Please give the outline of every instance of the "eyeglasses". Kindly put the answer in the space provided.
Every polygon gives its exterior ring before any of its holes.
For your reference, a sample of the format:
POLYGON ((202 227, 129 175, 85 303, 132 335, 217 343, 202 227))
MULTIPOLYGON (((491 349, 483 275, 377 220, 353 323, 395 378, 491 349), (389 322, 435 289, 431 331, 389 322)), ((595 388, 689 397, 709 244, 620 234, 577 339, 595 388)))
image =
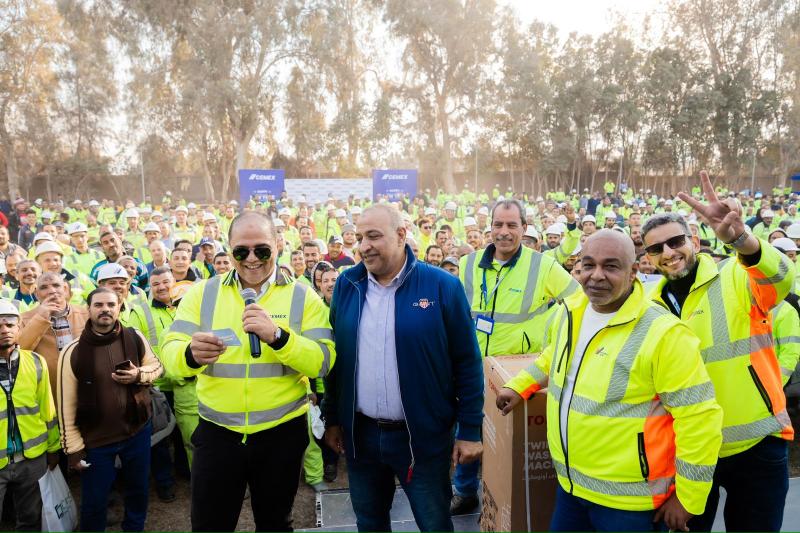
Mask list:
POLYGON ((664 245, 668 246, 670 249, 674 250, 685 245, 687 237, 684 233, 670 238, 665 241, 645 247, 645 251, 648 255, 653 256, 660 255, 663 251, 664 245))
POLYGON ((268 245, 258 245, 252 248, 245 246, 238 246, 233 248, 231 254, 234 259, 239 262, 243 261, 249 257, 251 250, 259 261, 266 262, 271 258, 272 250, 268 245))

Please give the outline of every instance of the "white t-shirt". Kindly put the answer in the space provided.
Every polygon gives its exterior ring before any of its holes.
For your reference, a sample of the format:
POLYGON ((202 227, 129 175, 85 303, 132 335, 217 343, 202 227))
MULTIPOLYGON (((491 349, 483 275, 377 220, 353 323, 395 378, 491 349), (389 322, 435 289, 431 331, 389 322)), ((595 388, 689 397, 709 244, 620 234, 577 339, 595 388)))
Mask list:
POLYGON ((570 401, 574 391, 576 377, 587 346, 597 332, 604 328, 616 313, 600 313, 594 310, 590 304, 586 309, 582 321, 577 343, 575 347, 573 356, 563 384, 560 402, 560 431, 563 449, 567 451, 567 434, 569 407, 570 401))

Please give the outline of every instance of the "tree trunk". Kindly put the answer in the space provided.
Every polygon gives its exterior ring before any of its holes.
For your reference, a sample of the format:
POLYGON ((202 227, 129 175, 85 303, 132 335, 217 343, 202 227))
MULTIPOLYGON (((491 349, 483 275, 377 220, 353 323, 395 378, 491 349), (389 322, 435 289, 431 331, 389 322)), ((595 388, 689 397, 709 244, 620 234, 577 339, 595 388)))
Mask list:
POLYGON ((446 192, 452 194, 457 192, 453 174, 453 168, 450 143, 451 143, 448 119, 445 109, 445 103, 444 98, 440 98, 438 105, 438 116, 442 137, 442 141, 441 154, 443 166, 441 176, 444 188, 446 192))

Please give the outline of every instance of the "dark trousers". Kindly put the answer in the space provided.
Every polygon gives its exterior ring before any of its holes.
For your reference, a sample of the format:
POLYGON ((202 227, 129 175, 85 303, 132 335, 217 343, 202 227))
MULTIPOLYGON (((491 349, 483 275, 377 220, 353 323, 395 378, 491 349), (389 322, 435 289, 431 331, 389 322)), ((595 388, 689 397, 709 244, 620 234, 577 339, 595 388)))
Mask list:
POLYGON ((16 531, 41 531, 42 501, 38 480, 45 474, 47 467, 46 454, 42 453, 39 457, 9 463, 0 470, 0 515, 2 515, 3 503, 6 494, 10 493, 13 499, 13 505, 16 518, 16 531))
POLYGON ((659 524, 654 524, 652 520, 655 511, 631 511, 616 509, 600 505, 567 493, 559 484, 557 488, 555 508, 551 519, 550 530, 555 532, 560 531, 568 532, 575 531, 613 531, 622 532, 659 531, 659 524))
POLYGON ((420 531, 454 531, 449 509, 452 492, 449 475, 451 456, 449 452, 439 457, 423 460, 416 460, 410 480, 408 479, 411 462, 408 433, 406 429, 382 429, 372 420, 357 414, 354 431, 356 456, 353 460, 349 451, 347 465, 351 499, 359 531, 391 531, 390 512, 395 491, 395 478, 399 479, 409 501, 415 520, 420 531))
POLYGON ((303 414, 278 426, 248 436, 244 440, 242 434, 231 431, 201 418, 192 438, 194 449, 191 482, 192 494, 191 519, 193 531, 234 531, 237 525, 246 488, 250 487, 251 503, 257 531, 292 531, 291 520, 292 507, 299 483, 303 455, 308 444, 307 416, 303 414))
MULTIPOLYGON (((315 441, 318 446, 321 450, 324 465, 334 464, 338 464, 338 453, 325 444, 323 439, 318 439, 315 437, 315 441)), ((318 400, 317 405, 321 406, 324 398, 324 393, 316 392, 317 400, 318 400)))
POLYGON ((723 513, 726 531, 780 531, 783 519, 786 496, 788 491, 788 451, 787 441, 769 435, 750 449, 732 456, 719 459, 714 475, 713 483, 704 514, 693 518, 688 525, 692 531, 711 531, 719 502, 719 487, 725 488, 727 497, 723 513))
POLYGON ((122 465, 122 475, 124 479, 124 503, 125 511, 122 527, 122 531, 143 531, 147 512, 150 464, 150 438, 153 430, 149 421, 137 434, 123 441, 105 446, 87 449, 86 462, 91 465, 81 472, 81 495, 80 526, 82 531, 104 531, 106 527, 106 519, 109 495, 117 475, 115 460, 118 455, 122 465))

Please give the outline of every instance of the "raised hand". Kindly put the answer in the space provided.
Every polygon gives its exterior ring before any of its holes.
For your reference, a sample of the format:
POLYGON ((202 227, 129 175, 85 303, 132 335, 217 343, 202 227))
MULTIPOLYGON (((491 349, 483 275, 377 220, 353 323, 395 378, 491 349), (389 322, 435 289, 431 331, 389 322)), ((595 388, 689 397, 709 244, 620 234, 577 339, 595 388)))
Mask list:
POLYGON ((742 211, 741 206, 736 199, 730 198, 721 201, 714 190, 707 172, 701 171, 700 176, 703 192, 708 203, 705 205, 690 195, 683 192, 678 193, 679 198, 692 207, 697 214, 712 228, 718 238, 725 243, 733 241, 745 231, 745 225, 741 215, 742 211))

